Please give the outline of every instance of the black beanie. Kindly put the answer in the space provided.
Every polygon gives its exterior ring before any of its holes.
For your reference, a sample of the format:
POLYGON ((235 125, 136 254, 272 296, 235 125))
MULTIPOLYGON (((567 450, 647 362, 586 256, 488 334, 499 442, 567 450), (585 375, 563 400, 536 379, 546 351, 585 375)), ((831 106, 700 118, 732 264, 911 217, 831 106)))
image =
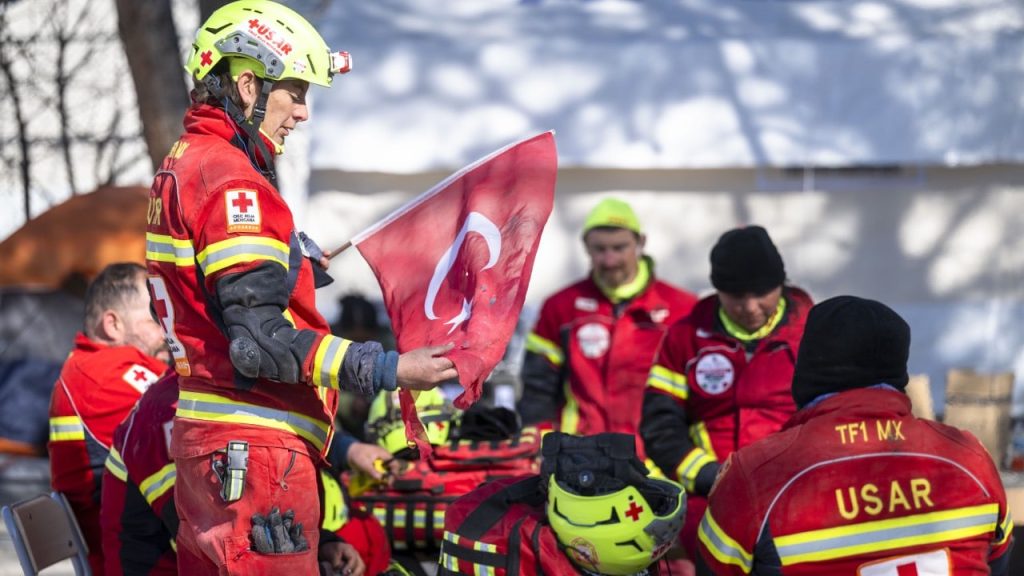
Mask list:
POLYGON ((711 282, 715 289, 728 294, 764 294, 784 283, 786 275, 782 258, 764 227, 753 225, 727 231, 718 240, 710 253, 711 273, 711 282))
POLYGON ((801 341, 792 384, 792 393, 797 406, 801 408, 822 394, 867 387, 884 383, 904 391, 908 382, 907 363, 911 338, 910 326, 894 311, 880 302, 851 296, 838 296, 815 305, 809 312, 801 341))

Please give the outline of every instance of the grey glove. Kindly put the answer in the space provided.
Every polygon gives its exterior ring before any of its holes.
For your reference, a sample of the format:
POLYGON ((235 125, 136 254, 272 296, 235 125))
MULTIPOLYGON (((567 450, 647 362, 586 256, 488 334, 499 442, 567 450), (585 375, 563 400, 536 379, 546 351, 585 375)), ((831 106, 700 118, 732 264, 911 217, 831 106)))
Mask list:
POLYGON ((265 554, 284 554, 304 551, 309 549, 308 542, 302 532, 302 523, 294 523, 294 510, 288 510, 282 514, 276 505, 267 515, 257 514, 252 515, 252 526, 251 533, 254 549, 258 552, 265 554))

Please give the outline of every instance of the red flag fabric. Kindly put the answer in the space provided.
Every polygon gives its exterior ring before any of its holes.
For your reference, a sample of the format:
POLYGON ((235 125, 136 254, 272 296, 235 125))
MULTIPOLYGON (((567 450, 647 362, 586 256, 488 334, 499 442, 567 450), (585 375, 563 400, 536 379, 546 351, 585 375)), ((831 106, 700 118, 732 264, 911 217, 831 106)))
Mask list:
MULTIPOLYGON (((457 407, 467 408, 479 398, 483 382, 502 357, 522 308, 542 231, 552 208, 557 170, 557 155, 553 132, 547 132, 507 146, 464 168, 351 240, 378 278, 400 353, 426 345, 456 344, 448 356, 454 362, 464 391, 455 401, 457 407)), ((418 426, 408 393, 402 396, 403 415, 410 411, 415 422, 406 418, 407 428, 418 426)))

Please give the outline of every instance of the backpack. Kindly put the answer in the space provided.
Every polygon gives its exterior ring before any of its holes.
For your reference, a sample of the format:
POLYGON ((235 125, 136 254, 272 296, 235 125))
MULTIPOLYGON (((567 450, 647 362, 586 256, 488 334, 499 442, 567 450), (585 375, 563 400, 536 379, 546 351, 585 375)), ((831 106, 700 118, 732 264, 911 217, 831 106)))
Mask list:
POLYGON ((394 549, 400 551, 437 551, 442 541, 445 513, 451 503, 485 483, 492 480, 536 473, 539 467, 540 433, 536 428, 528 427, 504 440, 455 440, 435 448, 432 459, 422 459, 408 462, 406 469, 396 476, 390 486, 374 487, 355 496, 354 500, 370 511, 385 528, 394 549))

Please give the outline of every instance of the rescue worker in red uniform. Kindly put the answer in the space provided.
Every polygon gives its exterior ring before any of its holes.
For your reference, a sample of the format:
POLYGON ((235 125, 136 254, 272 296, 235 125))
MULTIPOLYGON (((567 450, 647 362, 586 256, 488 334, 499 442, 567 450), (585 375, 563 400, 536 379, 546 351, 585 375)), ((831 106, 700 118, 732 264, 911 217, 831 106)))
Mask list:
MULTIPOLYGON (((642 254, 646 239, 631 205, 617 199, 609 198, 600 202, 586 218, 582 238, 593 267, 590 276, 560 291, 545 301, 533 331, 528 335, 522 372, 523 392, 517 407, 524 424, 581 435, 609 432, 637 434, 645 385, 656 351, 669 326, 689 313, 697 299, 694 295, 655 278, 653 259, 642 254)), ((643 457, 644 449, 638 437, 638 451, 643 457)))
POLYGON ((172 422, 178 399, 178 375, 170 371, 145 392, 132 412, 116 429, 102 484, 101 526, 105 571, 97 574, 136 576, 174 575, 178 573, 174 541, 178 528, 178 520, 173 500, 176 468, 169 455, 172 422))
POLYGON ((700 300, 688 318, 670 328, 648 378, 640 427, 650 457, 666 475, 682 483, 689 495, 687 521, 682 533, 682 543, 690 557, 694 558, 696 529, 719 466, 730 453, 778 430, 796 409, 788 390, 810 301, 806 292, 787 284, 783 260, 764 227, 749 226, 726 231, 710 252, 711 282, 718 293, 700 300))
POLYGON ((243 0, 218 8, 198 30, 185 67, 194 79, 193 103, 185 117, 185 133, 163 161, 151 187, 147 245, 150 286, 179 377, 179 400, 172 432, 171 455, 176 465, 175 503, 179 518, 177 548, 180 573, 315 573, 320 505, 316 487, 318 463, 331 443, 338 388, 369 394, 399 386, 425 390, 458 375, 451 360, 442 356, 450 347, 421 348, 401 355, 385 353, 378 342, 355 343, 329 335, 328 325, 315 306, 313 257, 325 268, 327 261, 295 228, 290 211, 275 187, 274 159, 292 128, 309 118, 305 95, 310 84, 329 86, 334 73, 348 71, 347 53, 331 53, 317 31, 295 11, 269 0, 243 0), (264 518, 274 508, 294 514, 292 525, 304 527, 294 540, 308 542, 291 553, 259 554, 250 537, 257 514, 264 518))
POLYGON ((686 499, 683 489, 672 481, 652 478, 635 453, 635 436, 611 433, 579 438, 553 431, 543 438, 544 461, 540 474, 490 482, 455 501, 447 511, 438 576, 493 574, 525 576, 582 574, 586 575, 647 576, 659 574, 659 560, 677 539, 683 519, 686 499))
POLYGON ((700 553, 715 574, 896 576, 925 575, 1007 574, 1013 528, 998 470, 981 443, 970 433, 911 415, 911 401, 905 394, 911 329, 897 313, 879 302, 844 295, 820 303, 810 311, 792 384, 792 395, 800 409, 778 433, 738 451, 727 461, 713 490, 699 530, 700 553))
MULTIPOLYGON (((178 375, 170 372, 145 392, 135 408, 116 430, 103 477, 101 520, 106 575, 147 576, 178 573, 174 542, 178 529, 178 519, 173 500, 176 467, 169 454, 172 423, 178 400, 178 375)), ((384 571, 390 559, 386 535, 377 521, 350 507, 335 476, 326 467, 320 470, 320 490, 325 494, 319 558, 332 569, 345 570, 352 576, 361 576, 369 568, 372 575, 384 571)), ((332 444, 330 456, 333 465, 346 464, 367 474, 381 475, 373 466, 373 460, 391 455, 377 445, 356 442, 351 436, 339 435, 332 444)))
POLYGON ((100 503, 103 466, 112 442, 115 429, 128 414, 141 395, 166 369, 167 351, 160 328, 151 315, 144 267, 133 263, 119 263, 107 266, 88 287, 85 299, 84 331, 76 336, 74 348, 65 363, 51 396, 49 450, 52 488, 67 496, 89 548, 89 561, 93 574, 102 574, 104 565, 100 534, 100 503))

